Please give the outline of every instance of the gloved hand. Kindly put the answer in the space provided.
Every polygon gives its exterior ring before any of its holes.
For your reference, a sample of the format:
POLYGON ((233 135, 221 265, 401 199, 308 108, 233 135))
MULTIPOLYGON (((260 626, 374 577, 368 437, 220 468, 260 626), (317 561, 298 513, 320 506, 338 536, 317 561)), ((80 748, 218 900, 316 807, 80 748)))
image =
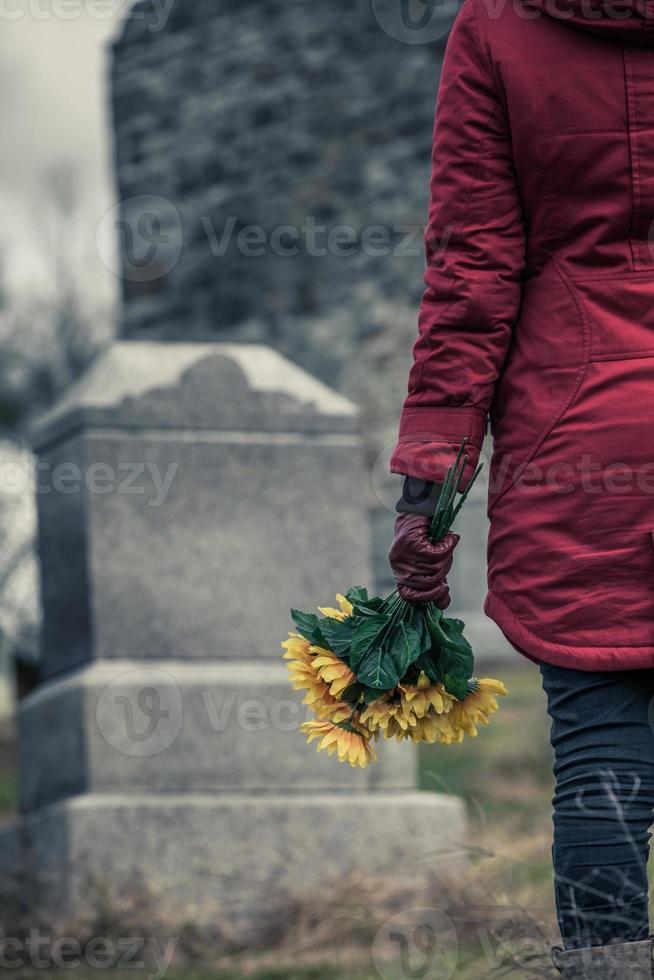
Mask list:
POLYGON ((453 532, 448 532, 442 540, 435 544, 430 543, 428 537, 432 519, 421 515, 401 513, 396 519, 394 540, 389 555, 389 559, 397 584, 398 590, 403 599, 415 603, 434 602, 440 609, 445 609, 451 602, 446 578, 453 562, 453 551, 460 537, 453 532))

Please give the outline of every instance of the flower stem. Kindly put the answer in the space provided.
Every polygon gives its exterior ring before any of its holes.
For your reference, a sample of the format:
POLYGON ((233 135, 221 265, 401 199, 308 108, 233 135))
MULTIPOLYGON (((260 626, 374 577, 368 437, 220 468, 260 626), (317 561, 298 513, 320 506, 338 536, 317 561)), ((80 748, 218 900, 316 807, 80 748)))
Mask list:
POLYGON ((478 465, 466 488, 461 494, 461 499, 456 502, 460 482, 468 460, 465 450, 468 441, 465 437, 460 446, 455 461, 448 469, 437 503, 429 531, 429 539, 431 543, 437 543, 443 539, 450 529, 484 464, 478 465))

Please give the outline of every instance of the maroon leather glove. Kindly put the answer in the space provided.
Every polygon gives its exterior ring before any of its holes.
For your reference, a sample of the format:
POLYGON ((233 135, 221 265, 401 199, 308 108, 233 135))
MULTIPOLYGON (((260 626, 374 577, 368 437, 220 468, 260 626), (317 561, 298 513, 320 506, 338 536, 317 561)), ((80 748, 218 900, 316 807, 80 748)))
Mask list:
POLYGON ((446 578, 453 562, 453 550, 459 540, 459 535, 449 531, 442 540, 436 544, 429 543, 428 535, 432 518, 414 514, 399 514, 395 524, 395 536, 389 555, 389 559, 397 584, 399 593, 405 600, 418 603, 433 602, 441 609, 445 609, 451 602, 446 578))

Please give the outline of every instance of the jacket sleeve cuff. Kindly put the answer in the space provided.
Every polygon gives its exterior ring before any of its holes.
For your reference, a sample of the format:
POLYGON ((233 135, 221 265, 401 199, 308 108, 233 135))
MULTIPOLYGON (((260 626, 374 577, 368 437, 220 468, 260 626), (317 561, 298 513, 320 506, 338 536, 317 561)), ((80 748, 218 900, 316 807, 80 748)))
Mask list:
POLYGON ((468 457, 459 489, 464 490, 472 476, 477 465, 486 429, 486 411, 471 407, 454 407, 449 408, 405 408, 401 418, 399 436, 391 461, 391 472, 434 482, 443 482, 448 469, 454 462, 463 439, 468 438, 466 451, 468 457))

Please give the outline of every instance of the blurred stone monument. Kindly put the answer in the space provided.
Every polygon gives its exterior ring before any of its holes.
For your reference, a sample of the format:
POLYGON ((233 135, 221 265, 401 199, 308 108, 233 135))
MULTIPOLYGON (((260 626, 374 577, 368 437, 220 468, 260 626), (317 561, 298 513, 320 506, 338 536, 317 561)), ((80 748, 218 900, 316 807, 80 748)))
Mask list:
MULTIPOLYGON (((388 0, 339 0, 317 5, 298 0, 176 0, 163 13, 148 0, 138 0, 114 48, 112 80, 116 167, 120 206, 124 337, 187 341, 213 339, 268 343, 361 406, 366 462, 376 478, 363 488, 372 517, 374 574, 379 590, 390 588, 387 554, 400 481, 386 474, 405 390, 424 270, 423 227, 426 216, 434 105, 444 47, 459 1, 417 4, 388 0)), ((466 620, 480 659, 508 652, 504 638, 482 611, 485 594, 486 492, 481 479, 457 526, 463 535, 452 577, 457 613, 466 620)))

